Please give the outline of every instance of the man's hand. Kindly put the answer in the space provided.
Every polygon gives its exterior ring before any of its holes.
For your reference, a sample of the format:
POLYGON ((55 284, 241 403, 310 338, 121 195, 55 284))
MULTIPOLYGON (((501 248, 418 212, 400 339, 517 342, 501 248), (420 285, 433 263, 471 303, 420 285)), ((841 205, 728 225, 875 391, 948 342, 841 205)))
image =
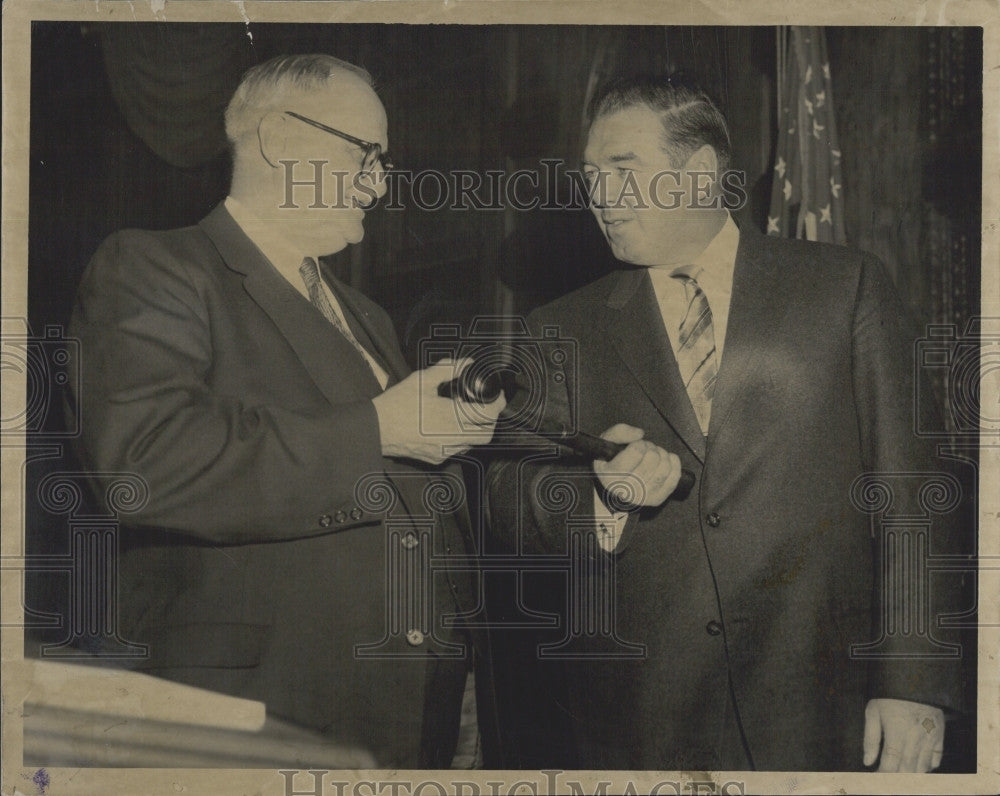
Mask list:
POLYGON ((624 424, 617 424, 601 434, 602 438, 616 443, 626 443, 627 447, 609 462, 597 460, 593 461, 593 469, 600 483, 609 494, 627 504, 634 506, 657 506, 663 503, 675 490, 681 475, 681 466, 679 457, 642 438, 644 434, 643 430, 624 424))
POLYGON ((502 395, 491 404, 472 404, 441 397, 437 393, 438 384, 455 378, 473 360, 463 359, 456 362, 445 360, 424 370, 416 371, 372 400, 378 416, 382 453, 388 457, 409 458, 437 465, 452 455, 463 452, 476 445, 486 444, 492 439, 495 423, 506 402, 502 395))
POLYGON ((882 748, 878 772, 908 772, 925 773, 935 769, 940 765, 943 752, 945 722, 942 709, 914 702, 892 699, 873 699, 868 702, 865 712, 864 747, 864 766, 872 766, 878 758, 880 742, 882 748))

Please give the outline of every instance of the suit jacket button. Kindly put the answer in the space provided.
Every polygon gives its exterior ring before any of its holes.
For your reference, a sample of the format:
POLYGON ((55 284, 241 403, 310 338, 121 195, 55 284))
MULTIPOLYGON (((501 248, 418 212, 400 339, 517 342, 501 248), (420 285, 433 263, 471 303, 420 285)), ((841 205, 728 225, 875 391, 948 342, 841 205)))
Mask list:
POLYGON ((325 528, 330 526, 332 524, 332 520, 331 515, 325 514, 320 517, 318 521, 320 526, 325 528))
POLYGON ((716 636, 720 635, 722 632, 722 627, 720 623, 716 620, 712 620, 707 623, 706 627, 706 631, 709 635, 716 636))
POLYGON ((347 516, 345 512, 339 509, 334 515, 335 521, 339 524, 343 524, 346 520, 347 516))
POLYGON ((355 507, 350 512, 350 517, 355 520, 359 520, 362 516, 362 512, 359 508, 355 507))
POLYGON ((714 528, 720 526, 720 518, 718 514, 714 512, 707 515, 706 520, 709 526, 714 528))
POLYGON ((412 646, 418 646, 423 643, 425 636, 419 629, 411 629, 406 634, 406 642, 412 646))
POLYGON ((416 535, 412 532, 407 532, 401 539, 401 545, 407 549, 413 549, 419 545, 419 541, 416 535))

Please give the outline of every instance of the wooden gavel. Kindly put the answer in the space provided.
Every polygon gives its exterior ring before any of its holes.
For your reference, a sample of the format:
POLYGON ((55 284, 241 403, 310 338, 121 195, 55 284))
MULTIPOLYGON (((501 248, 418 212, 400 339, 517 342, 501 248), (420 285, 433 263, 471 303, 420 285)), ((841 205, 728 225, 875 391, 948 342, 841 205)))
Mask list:
MULTIPOLYGON (((483 372, 481 368, 466 367, 461 374, 450 381, 440 383, 437 391, 439 396, 480 404, 493 403, 503 392, 503 381, 499 369, 493 369, 483 372)), ((542 427, 517 433, 526 438, 537 437, 549 442, 554 442, 588 458, 609 461, 626 448, 626 444, 614 442, 580 431, 542 427)), ((694 473, 682 468, 681 476, 671 498, 684 501, 691 492, 696 480, 694 473)))

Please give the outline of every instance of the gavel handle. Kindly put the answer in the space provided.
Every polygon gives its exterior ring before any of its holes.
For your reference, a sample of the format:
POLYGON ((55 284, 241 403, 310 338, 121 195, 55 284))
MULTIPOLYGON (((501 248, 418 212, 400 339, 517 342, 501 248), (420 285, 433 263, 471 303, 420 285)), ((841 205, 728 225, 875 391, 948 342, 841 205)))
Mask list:
MULTIPOLYGON (((609 461, 628 446, 622 443, 615 443, 587 433, 578 431, 572 433, 568 430, 552 431, 543 429, 533 432, 538 436, 558 443, 588 458, 609 461)), ((676 500, 685 500, 693 489, 696 479, 694 473, 683 468, 677 485, 671 497, 676 500)))
MULTIPOLYGON (((491 403, 498 398, 502 391, 502 382, 498 370, 482 372, 473 367, 467 367, 458 377, 438 385, 437 392, 440 397, 452 398, 474 403, 491 403)), ((553 441, 589 458, 609 461, 625 448, 624 444, 614 443, 590 434, 565 430, 535 429, 532 433, 536 436, 553 441)), ((695 474, 683 468, 678 484, 671 496, 677 500, 686 500, 696 481, 695 474)))

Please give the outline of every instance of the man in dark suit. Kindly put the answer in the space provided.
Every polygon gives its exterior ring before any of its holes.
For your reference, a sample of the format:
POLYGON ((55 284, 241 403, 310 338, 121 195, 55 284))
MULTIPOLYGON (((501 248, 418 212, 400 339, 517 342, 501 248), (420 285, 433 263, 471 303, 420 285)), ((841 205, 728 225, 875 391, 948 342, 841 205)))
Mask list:
MULTIPOLYGON (((718 770, 851 770, 879 763, 879 771, 928 771, 940 765, 946 712, 961 709, 959 661, 915 633, 888 633, 884 618, 897 622, 907 609, 876 575, 883 568, 901 577, 903 561, 881 557, 866 514, 851 502, 864 473, 904 475, 893 497, 895 512, 921 517, 920 484, 950 481, 928 442, 914 435, 912 335, 890 280, 876 258, 841 247, 770 238, 734 222, 719 200, 719 179, 727 168, 730 148, 725 120, 702 91, 667 80, 638 79, 616 83, 594 98, 584 168, 597 221, 623 268, 533 312, 532 328, 556 330, 576 359, 547 378, 542 402, 527 383, 511 397, 509 410, 515 417, 534 401, 541 407, 531 422, 585 430, 607 429, 602 436, 625 447, 609 461, 567 463, 507 460, 493 466, 488 481, 492 532, 528 550, 580 557, 571 580, 568 625, 579 630, 562 650, 568 705, 581 766, 588 768, 718 770), (697 477, 687 499, 671 498, 684 467, 697 477), (865 657, 861 646, 879 638, 880 619, 886 635, 880 655, 865 657)), ((947 516, 934 525, 929 546, 936 552, 956 552, 957 532, 947 516)), ((932 619, 949 604, 951 583, 934 581, 932 619)))
POLYGON ((265 702, 271 714, 326 733, 341 745, 365 749, 384 767, 448 767, 452 761, 474 645, 449 617, 475 606, 469 566, 431 570, 430 556, 464 562, 470 533, 462 483, 456 472, 438 466, 451 454, 488 441, 503 399, 471 417, 435 391, 465 363, 445 363, 410 375, 389 319, 381 308, 332 276, 318 258, 362 240, 364 209, 385 192, 387 117, 366 72, 325 54, 279 57, 248 71, 228 107, 225 120, 235 162, 230 196, 196 227, 160 232, 125 230, 104 241, 83 278, 70 329, 81 342, 81 382, 72 386, 82 428, 81 457, 92 472, 135 472, 148 486, 148 501, 123 521, 118 589, 123 637, 149 646, 141 668, 153 674, 265 702))

